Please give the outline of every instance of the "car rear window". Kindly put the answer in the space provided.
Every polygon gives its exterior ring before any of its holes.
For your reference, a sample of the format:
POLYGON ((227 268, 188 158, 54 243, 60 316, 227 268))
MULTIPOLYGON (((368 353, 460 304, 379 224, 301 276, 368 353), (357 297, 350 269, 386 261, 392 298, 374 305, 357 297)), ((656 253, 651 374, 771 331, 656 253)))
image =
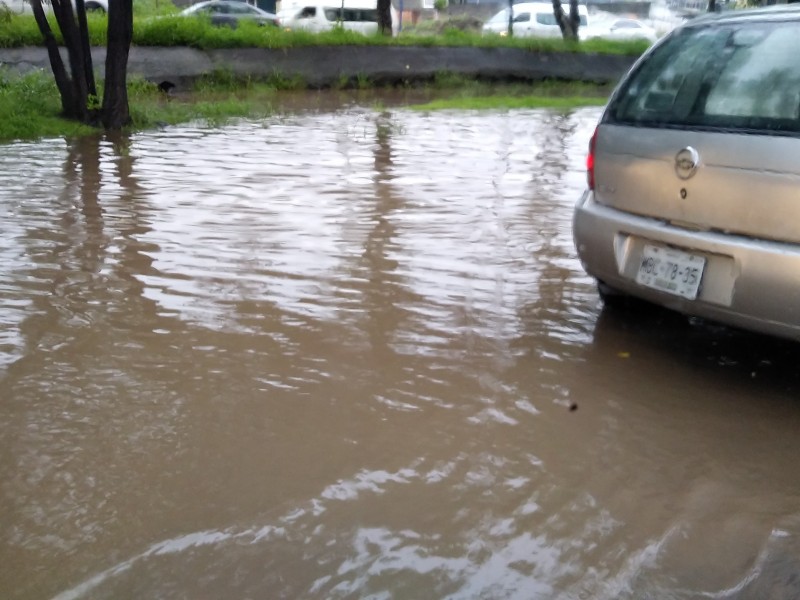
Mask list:
POLYGON ((616 95, 607 114, 608 120, 623 124, 669 127, 702 127, 800 134, 800 28, 797 23, 749 22, 730 25, 715 25, 688 27, 676 33, 655 49, 640 65, 616 95))

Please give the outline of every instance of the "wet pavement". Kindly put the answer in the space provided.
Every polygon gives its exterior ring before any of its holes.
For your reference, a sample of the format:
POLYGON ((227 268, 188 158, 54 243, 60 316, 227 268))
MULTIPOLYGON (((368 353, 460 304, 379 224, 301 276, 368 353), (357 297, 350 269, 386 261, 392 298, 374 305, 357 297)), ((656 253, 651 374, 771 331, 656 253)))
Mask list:
POLYGON ((570 231, 572 207, 584 186, 584 154, 600 109, 424 112, 370 103, 307 111, 215 128, 184 126, 115 139, 49 140, 0 146, 0 540, 0 597, 10 599, 71 598, 557 598, 796 598, 800 593, 800 495, 797 345, 676 317, 660 310, 606 311, 575 256, 570 231))

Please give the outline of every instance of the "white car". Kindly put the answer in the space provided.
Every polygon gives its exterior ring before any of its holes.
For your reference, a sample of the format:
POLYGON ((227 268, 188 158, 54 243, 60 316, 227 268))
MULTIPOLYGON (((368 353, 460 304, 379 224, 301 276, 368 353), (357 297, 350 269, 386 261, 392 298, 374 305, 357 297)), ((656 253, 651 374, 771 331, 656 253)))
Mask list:
POLYGON ((281 26, 288 30, 302 30, 314 32, 319 32, 331 30, 338 26, 350 31, 354 31, 367 35, 375 35, 378 30, 378 15, 375 1, 357 2, 350 0, 343 2, 334 0, 333 2, 309 3, 282 10, 278 14, 281 26))
POLYGON ((235 28, 241 20, 250 20, 262 25, 278 25, 278 18, 276 14, 265 11, 239 0, 205 0, 189 7, 180 12, 179 16, 190 17, 204 16, 210 19, 212 24, 218 26, 227 26, 235 28))
MULTIPOLYGON (((18 14, 32 14, 32 9, 28 0, 0 0, 0 6, 4 6, 12 12, 18 14)), ((87 11, 93 11, 108 12, 108 0, 85 0, 85 7, 87 11)), ((43 6, 46 11, 50 9, 50 2, 43 2, 43 6)), ((75 0, 73 0, 73 8, 75 5, 75 0)))
POLYGON ((85 0, 85 9, 88 11, 108 12, 108 0, 85 0))
MULTIPOLYGON (((512 19, 512 32, 515 37, 562 37, 561 29, 556 21, 552 3, 537 2, 514 4, 512 8, 513 12, 512 19)), ((485 23, 482 30, 484 34, 498 34, 502 36, 507 35, 509 18, 507 7, 497 13, 485 23)), ((580 4, 578 8, 580 23, 579 32, 588 25, 588 14, 586 5, 580 4)), ((568 15, 570 9, 568 4, 561 4, 568 15)))
POLYGON ((658 35, 655 30, 644 23, 635 19, 625 18, 620 18, 601 22, 593 21, 591 26, 586 28, 582 33, 581 38, 585 39, 600 38, 614 40, 630 40, 643 39, 653 43, 658 39, 658 35))

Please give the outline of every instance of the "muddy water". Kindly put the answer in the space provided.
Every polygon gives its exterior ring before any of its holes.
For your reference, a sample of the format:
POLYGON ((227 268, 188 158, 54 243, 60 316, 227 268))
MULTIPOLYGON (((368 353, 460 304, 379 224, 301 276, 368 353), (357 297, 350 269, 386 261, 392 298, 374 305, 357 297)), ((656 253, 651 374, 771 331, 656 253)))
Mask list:
POLYGON ((465 598, 796 598, 800 592, 800 454, 797 346, 649 312, 628 314, 605 311, 574 256, 570 231, 571 208, 583 185, 584 150, 599 110, 423 113, 351 106, 217 128, 183 127, 113 139, 56 140, 0 146, 0 536, 0 597, 5 599, 142 598, 465 598))

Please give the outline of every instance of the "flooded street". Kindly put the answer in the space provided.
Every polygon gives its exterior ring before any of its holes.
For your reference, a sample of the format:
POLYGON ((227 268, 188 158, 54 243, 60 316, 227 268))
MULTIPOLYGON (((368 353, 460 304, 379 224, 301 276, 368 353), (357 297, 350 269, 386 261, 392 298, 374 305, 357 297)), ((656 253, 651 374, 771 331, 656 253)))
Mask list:
POLYGON ((6 599, 548 599, 787 599, 800 597, 800 381, 796 345, 687 321, 654 309, 630 314, 605 310, 575 256, 571 234, 572 209, 584 186, 585 150, 601 109, 423 113, 401 107, 348 105, 215 128, 184 126, 117 139, 52 140, 0 146, 0 598, 6 599))

